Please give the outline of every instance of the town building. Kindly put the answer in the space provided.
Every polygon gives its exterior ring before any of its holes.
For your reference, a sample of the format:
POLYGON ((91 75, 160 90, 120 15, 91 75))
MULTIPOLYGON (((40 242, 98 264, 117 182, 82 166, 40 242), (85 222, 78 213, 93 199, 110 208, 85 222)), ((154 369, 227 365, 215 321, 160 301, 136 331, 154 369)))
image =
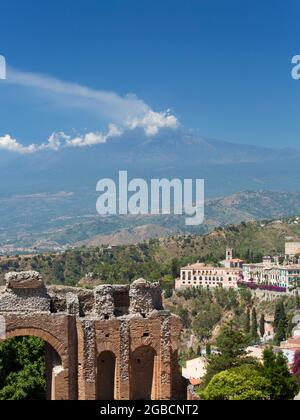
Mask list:
POLYGON ((186 366, 182 368, 182 376, 186 379, 193 385, 198 385, 200 384, 202 379, 205 375, 207 370, 207 358, 202 356, 191 360, 186 361, 186 366))
POLYGON ((243 282, 248 283, 253 283, 270 285, 284 288, 289 289, 300 286, 300 264, 282 265, 278 265, 271 262, 267 263, 263 262, 264 263, 250 264, 243 264, 243 282))
POLYGON ((227 268, 240 268, 240 270, 243 266, 244 260, 238 258, 234 258, 233 253, 233 249, 227 247, 226 250, 226 259, 222 261, 221 262, 222 265, 227 268))
POLYGON ((175 289, 181 289, 189 287, 203 287, 214 288, 220 286, 228 288, 238 288, 238 282, 241 278, 242 273, 242 269, 238 268, 217 267, 213 266, 208 266, 202 263, 196 263, 191 265, 181 268, 180 273, 180 278, 176 279, 175 284, 175 289))
POLYGON ((292 368, 294 361, 296 353, 300 351, 300 315, 295 315, 293 319, 292 318, 292 323, 296 325, 295 326, 292 332, 292 337, 289 338, 285 341, 281 342, 280 347, 276 347, 274 350, 278 352, 279 351, 280 351, 287 357, 290 368, 292 368))
POLYGON ((285 255, 288 256, 294 256, 300 254, 300 242, 286 242, 285 245, 285 255))

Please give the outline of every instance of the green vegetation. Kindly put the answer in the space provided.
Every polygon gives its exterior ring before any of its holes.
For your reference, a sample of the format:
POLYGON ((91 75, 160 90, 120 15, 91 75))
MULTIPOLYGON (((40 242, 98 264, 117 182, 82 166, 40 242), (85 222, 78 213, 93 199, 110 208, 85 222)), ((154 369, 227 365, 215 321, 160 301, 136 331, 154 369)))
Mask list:
POLYGON ((204 379, 204 384, 208 384, 214 376, 223 371, 244 365, 254 363, 254 360, 248 357, 245 349, 249 344, 249 337, 240 330, 236 322, 230 320, 228 323, 224 324, 216 340, 217 353, 211 355, 208 359, 207 373, 204 379))
POLYGON ((203 385, 198 391, 201 398, 208 400, 291 400, 297 395, 299 388, 296 377, 289 372, 287 360, 281 352, 275 354, 271 348, 264 349, 263 365, 247 356, 246 348, 249 343, 247 337, 239 328, 237 324, 232 321, 223 326, 216 341, 218 352, 208 358, 209 363, 203 385))
MULTIPOLYGON (((180 267, 196 261, 215 264, 224 257, 225 246, 230 243, 237 251, 236 256, 246 260, 259 261, 263 254, 279 253, 283 251, 285 237, 299 231, 299 226, 283 223, 279 224, 250 222, 226 228, 218 228, 210 234, 202 236, 184 235, 162 239, 154 239, 138 245, 71 249, 63 253, 32 256, 0 257, 0 281, 4 279, 6 271, 39 270, 48 284, 83 285, 87 286, 108 283, 119 283, 128 284, 140 276, 152 281, 160 281, 165 292, 166 306, 182 318, 185 331, 180 354, 181 363, 200 354, 201 348, 206 349, 209 360, 208 370, 204 383, 203 398, 214 399, 290 399, 295 391, 295 385, 287 369, 286 362, 282 355, 271 356, 270 352, 265 354, 264 366, 258 366, 256 362, 247 356, 245 349, 248 345, 258 343, 265 333, 265 317, 274 315, 275 345, 289 336, 293 327, 291 320, 295 310, 300 310, 300 299, 298 293, 293 297, 282 297, 279 301, 275 299, 270 301, 257 298, 247 288, 238 290, 218 288, 212 290, 204 288, 192 288, 178 292, 173 291, 174 280, 179 274, 180 267), (194 346, 187 345, 192 333, 197 339, 194 346), (85 281, 86 273, 93 273, 91 284, 85 281), (216 346, 218 353, 214 352, 216 346)), ((44 354, 43 343, 33 338, 21 338, 0 344, 0 399, 39 399, 45 396, 44 363, 44 354)))
POLYGON ((32 337, 18 337, 0 343, 0 400, 36 400, 45 399, 46 386, 45 377, 44 342, 38 338, 32 337))
POLYGON ((259 328, 261 338, 263 338, 265 334, 265 318, 264 314, 262 314, 260 319, 259 328))
POLYGON ((262 376, 258 370, 253 368, 253 366, 246 365, 221 372, 214 376, 205 390, 200 393, 200 396, 205 400, 265 400, 269 399, 268 389, 269 387, 269 381, 262 376))
MULTIPOLYGON (((71 249, 60 254, 43 254, 35 256, 0 257, 0 282, 3 277, 4 273, 10 270, 18 270, 34 269, 40 271, 47 283, 75 285, 89 272, 93 272, 98 282, 120 283, 130 283, 133 279, 142 276, 152 281, 163 280, 170 295, 170 280, 177 277, 181 266, 197 261, 215 264, 224 257, 225 246, 229 244, 236 250, 236 256, 249 261, 260 261, 264 254, 275 254, 284 252, 285 236, 300 236, 300 226, 292 223, 287 219, 284 223, 264 222, 243 222, 239 225, 233 225, 225 228, 219 227, 210 233, 202 236, 189 234, 152 240, 136 245, 118 246, 113 248, 101 247, 71 249)), ((298 306, 300 304, 298 296, 298 306)))
POLYGON ((255 307, 253 307, 252 312, 252 320, 251 337, 253 342, 256 343, 260 341, 258 333, 258 328, 257 315, 255 307))

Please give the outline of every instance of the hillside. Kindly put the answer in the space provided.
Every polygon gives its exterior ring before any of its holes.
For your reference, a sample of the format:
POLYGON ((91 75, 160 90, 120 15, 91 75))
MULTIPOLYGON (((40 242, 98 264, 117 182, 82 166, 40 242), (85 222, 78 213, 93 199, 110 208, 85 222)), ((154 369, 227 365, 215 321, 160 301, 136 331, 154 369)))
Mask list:
POLYGON ((0 199, 0 254, 30 253, 63 250, 69 246, 76 246, 85 245, 90 246, 106 244, 112 245, 133 244, 153 238, 183 233, 204 234, 210 231, 216 227, 239 223, 243 221, 281 218, 300 213, 300 193, 292 193, 268 191, 244 191, 227 196, 213 199, 207 199, 205 203, 205 217, 204 224, 198 227, 187 227, 183 216, 164 215, 158 216, 120 216, 100 217, 95 213, 96 192, 92 194, 75 192, 48 193, 7 197, 0 199))
POLYGON ((112 246, 125 245, 135 245, 144 241, 157 237, 159 238, 170 234, 171 230, 163 227, 157 226, 159 225, 143 225, 135 227, 136 228, 123 229, 109 235, 97 235, 88 240, 82 241, 75 244, 75 246, 95 246, 108 245, 112 246))
POLYGON ((282 150, 235 143, 207 138, 183 128, 176 130, 161 130, 157 135, 150 138, 141 130, 137 129, 126 133, 120 138, 116 138, 91 148, 63 148, 58 151, 45 150, 36 154, 21 156, 5 153, 0 162, 0 176, 7 181, 0 185, 0 194, 7 194, 11 191, 20 194, 34 194, 45 191, 77 191, 80 184, 81 190, 94 191, 97 181, 102 178, 116 177, 118 171, 126 168, 131 178, 140 177, 147 180, 151 178, 202 178, 208 180, 207 191, 209 197, 231 194, 246 188, 257 189, 262 186, 266 189, 280 189, 286 191, 298 191, 300 151, 296 150, 282 149, 282 150))
POLYGON ((250 261, 259 261, 264 254, 284 254, 284 244, 287 239, 300 238, 300 225, 296 217, 287 219, 261 222, 244 222, 224 228, 220 227, 205 235, 179 235, 157 239, 135 245, 108 247, 84 247, 73 249, 60 253, 49 253, 32 256, 4 257, 0 258, 1 279, 7 270, 25 270, 32 269, 40 271, 48 283, 58 283, 75 285, 89 273, 93 273, 92 277, 96 284, 103 282, 116 283, 127 283, 141 276, 153 281, 164 279, 168 282, 177 275, 179 266, 197 260, 215 262, 223 258, 226 245, 231 245, 235 250, 235 255, 250 261))

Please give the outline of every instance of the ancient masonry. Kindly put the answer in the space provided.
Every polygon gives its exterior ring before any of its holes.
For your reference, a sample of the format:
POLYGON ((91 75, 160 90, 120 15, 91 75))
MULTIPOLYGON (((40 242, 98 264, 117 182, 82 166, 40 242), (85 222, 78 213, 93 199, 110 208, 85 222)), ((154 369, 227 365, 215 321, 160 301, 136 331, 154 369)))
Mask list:
POLYGON ((159 284, 152 284, 142 279, 136 281, 130 285, 103 285, 92 290, 59 286, 46 287, 39 273, 31 272, 10 273, 6 275, 6 286, 0 289, 0 341, 18 336, 37 336, 46 342, 46 366, 47 398, 69 400, 139 400, 184 398, 184 387, 177 363, 177 353, 182 323, 178 317, 163 309, 159 284))

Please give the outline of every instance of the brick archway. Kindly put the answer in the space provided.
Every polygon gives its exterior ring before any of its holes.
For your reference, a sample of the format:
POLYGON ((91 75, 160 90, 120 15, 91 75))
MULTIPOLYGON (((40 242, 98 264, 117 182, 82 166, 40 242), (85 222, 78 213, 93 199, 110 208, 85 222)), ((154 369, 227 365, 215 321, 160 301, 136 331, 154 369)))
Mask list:
POLYGON ((147 400, 154 399, 172 399, 172 384, 173 378, 172 349, 176 349, 181 325, 179 319, 163 309, 159 283, 150 283, 141 278, 130 285, 103 285, 91 290, 59 286, 46 286, 38 272, 29 272, 11 272, 6 275, 6 287, 0 287, 0 340, 21 336, 31 336, 38 337, 46 342, 46 357, 51 386, 50 399, 77 400, 116 399, 120 400, 137 399, 147 400))
POLYGON ((97 386, 96 394, 97 400, 115 400, 116 366, 116 357, 114 353, 110 351, 104 351, 99 354, 97 361, 97 371, 96 388, 97 386))
POLYGON ((55 337, 50 333, 40 328, 19 328, 19 327, 9 331, 6 335, 6 339, 23 336, 31 336, 39 338, 50 345, 57 352, 61 359, 63 365, 64 361, 63 359, 64 359, 60 353, 61 353, 62 345, 56 337, 55 337))
POLYGON ((130 374, 131 378, 130 383, 130 390, 131 400, 151 400, 156 399, 157 363, 157 353, 150 345, 144 345, 139 347, 131 354, 130 361, 130 374))
POLYGON ((36 328, 15 328, 7 333, 5 340, 0 341, 5 341, 20 337, 36 337, 42 340, 45 344, 46 383, 46 400, 53 400, 60 399, 61 389, 64 389, 68 387, 67 379, 65 375, 65 369, 67 365, 67 359, 61 354, 62 345, 52 334, 42 329, 36 328))

